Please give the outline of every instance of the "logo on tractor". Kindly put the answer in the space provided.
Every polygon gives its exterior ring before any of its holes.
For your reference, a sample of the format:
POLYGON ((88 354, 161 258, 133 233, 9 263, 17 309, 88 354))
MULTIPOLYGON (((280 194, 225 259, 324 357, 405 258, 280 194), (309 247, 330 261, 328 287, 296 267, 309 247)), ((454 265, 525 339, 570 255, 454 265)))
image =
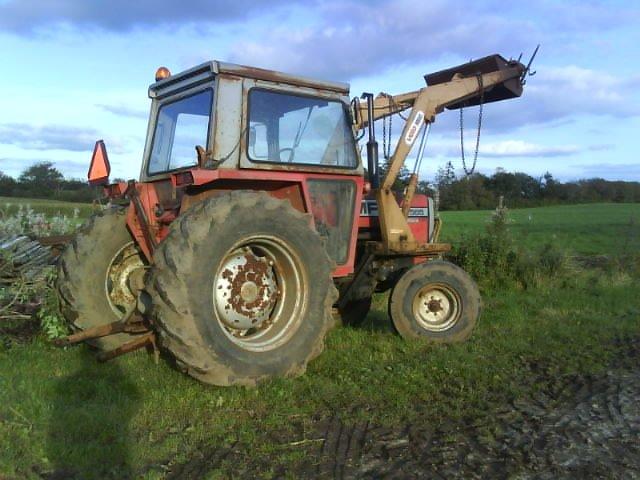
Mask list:
POLYGON ((424 112, 418 111, 415 116, 407 133, 405 137, 405 142, 408 146, 413 144, 422 124, 424 120, 424 112))

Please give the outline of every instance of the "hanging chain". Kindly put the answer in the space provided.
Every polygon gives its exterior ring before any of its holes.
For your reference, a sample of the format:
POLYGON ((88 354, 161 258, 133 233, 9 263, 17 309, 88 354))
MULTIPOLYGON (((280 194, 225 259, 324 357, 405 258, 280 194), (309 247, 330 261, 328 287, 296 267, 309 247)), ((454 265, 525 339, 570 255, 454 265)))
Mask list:
MULTIPOLYGON (((388 133, 387 144, 387 149, 385 157, 387 157, 386 158, 388 162, 391 156, 391 144, 392 126, 392 122, 393 116, 389 114, 388 120, 389 118, 389 123, 388 130, 387 135, 388 133)), ((390 109, 391 111, 391 107, 390 105, 390 109)))
POLYGON ((465 155, 464 138, 463 108, 459 108, 460 116, 459 124, 460 128, 460 135, 461 153, 463 169, 466 175, 469 176, 473 174, 475 170, 478 156, 483 114, 484 91, 483 86, 482 74, 478 73, 477 76, 478 85, 480 90, 480 96, 479 111, 477 133, 473 163, 471 169, 467 168, 465 155))
MULTIPOLYGON (((387 117, 382 119, 383 125, 383 155, 386 162, 388 163, 391 155, 391 141, 392 119, 392 114, 387 117), (388 121, 388 126, 386 125, 388 121)), ((391 112, 391 105, 389 108, 391 112)))
POLYGON ((383 134, 382 133, 383 140, 383 147, 382 152, 383 150, 383 156, 385 159, 385 161, 388 161, 387 153, 386 138, 386 118, 382 118, 383 134))

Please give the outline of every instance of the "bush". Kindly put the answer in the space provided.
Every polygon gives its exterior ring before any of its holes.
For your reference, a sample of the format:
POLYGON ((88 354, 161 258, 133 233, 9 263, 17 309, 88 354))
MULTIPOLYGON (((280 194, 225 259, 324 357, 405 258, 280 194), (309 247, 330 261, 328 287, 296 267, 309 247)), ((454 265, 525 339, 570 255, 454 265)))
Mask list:
POLYGON ((7 204, 5 208, 0 210, 0 235, 30 235, 41 236, 70 234, 75 230, 80 222, 79 215, 79 209, 75 209, 71 216, 64 215, 59 213, 55 215, 48 216, 43 213, 36 213, 30 206, 19 205, 18 210, 13 213, 11 204, 7 204))
POLYGON ((509 217, 507 208, 497 208, 486 228, 484 233, 463 237, 462 241, 454 247, 449 259, 462 267, 483 286, 490 288, 503 287, 513 285, 524 288, 536 287, 543 281, 551 277, 560 275, 567 271, 569 264, 568 255, 556 245, 551 243, 544 244, 538 251, 526 251, 516 247, 509 229, 509 217))

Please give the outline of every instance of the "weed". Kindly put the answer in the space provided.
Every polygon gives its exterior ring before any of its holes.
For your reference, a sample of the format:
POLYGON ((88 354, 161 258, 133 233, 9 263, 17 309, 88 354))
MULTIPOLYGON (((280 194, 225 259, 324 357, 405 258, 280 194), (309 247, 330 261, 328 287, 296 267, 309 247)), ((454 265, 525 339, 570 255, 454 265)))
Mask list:
POLYGON ((70 217, 60 213, 50 216, 43 213, 38 213, 33 210, 30 205, 26 205, 20 204, 16 210, 12 209, 10 204, 0 210, 0 234, 9 235, 16 235, 20 234, 40 236, 68 234, 73 232, 77 227, 81 221, 79 218, 79 209, 74 209, 70 217))
POLYGON ((63 337, 69 334, 69 329, 68 322, 64 319, 60 313, 59 302, 56 290, 52 287, 55 281, 55 272, 51 271, 47 274, 45 284, 41 286, 43 299, 41 304, 36 314, 40 322, 42 331, 46 337, 50 340, 63 337))

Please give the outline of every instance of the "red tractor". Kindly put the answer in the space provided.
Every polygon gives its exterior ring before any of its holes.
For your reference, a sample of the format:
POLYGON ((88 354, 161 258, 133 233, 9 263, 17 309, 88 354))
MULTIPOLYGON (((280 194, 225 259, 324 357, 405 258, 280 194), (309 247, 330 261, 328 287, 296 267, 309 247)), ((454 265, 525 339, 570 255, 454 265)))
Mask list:
POLYGON ((84 340, 103 350, 99 357, 104 360, 149 344, 168 351, 182 369, 199 380, 218 385, 253 384, 268 377, 302 375, 308 362, 322 353, 325 336, 339 315, 346 322, 356 322, 367 314, 373 293, 390 290, 389 315, 400 336, 442 342, 460 342, 470 335, 479 317, 481 300, 477 286, 463 270, 441 259, 450 246, 437 242, 438 225, 432 199, 415 194, 417 177, 413 174, 402 196, 391 189, 416 139, 445 107, 452 108, 520 96, 526 68, 520 63, 496 55, 426 76, 428 87, 396 96, 364 94, 365 101, 349 101, 349 86, 213 61, 174 75, 162 67, 149 91, 152 105, 140 180, 109 184, 109 165, 104 144, 97 142, 89 173, 90 183, 103 185, 110 206, 83 226, 60 260, 57 286, 63 312, 77 332, 59 343, 68 344, 84 340), (406 110, 410 113, 381 183, 378 171, 378 157, 373 121, 406 110), (358 132, 369 129, 366 175, 358 148, 358 132))

